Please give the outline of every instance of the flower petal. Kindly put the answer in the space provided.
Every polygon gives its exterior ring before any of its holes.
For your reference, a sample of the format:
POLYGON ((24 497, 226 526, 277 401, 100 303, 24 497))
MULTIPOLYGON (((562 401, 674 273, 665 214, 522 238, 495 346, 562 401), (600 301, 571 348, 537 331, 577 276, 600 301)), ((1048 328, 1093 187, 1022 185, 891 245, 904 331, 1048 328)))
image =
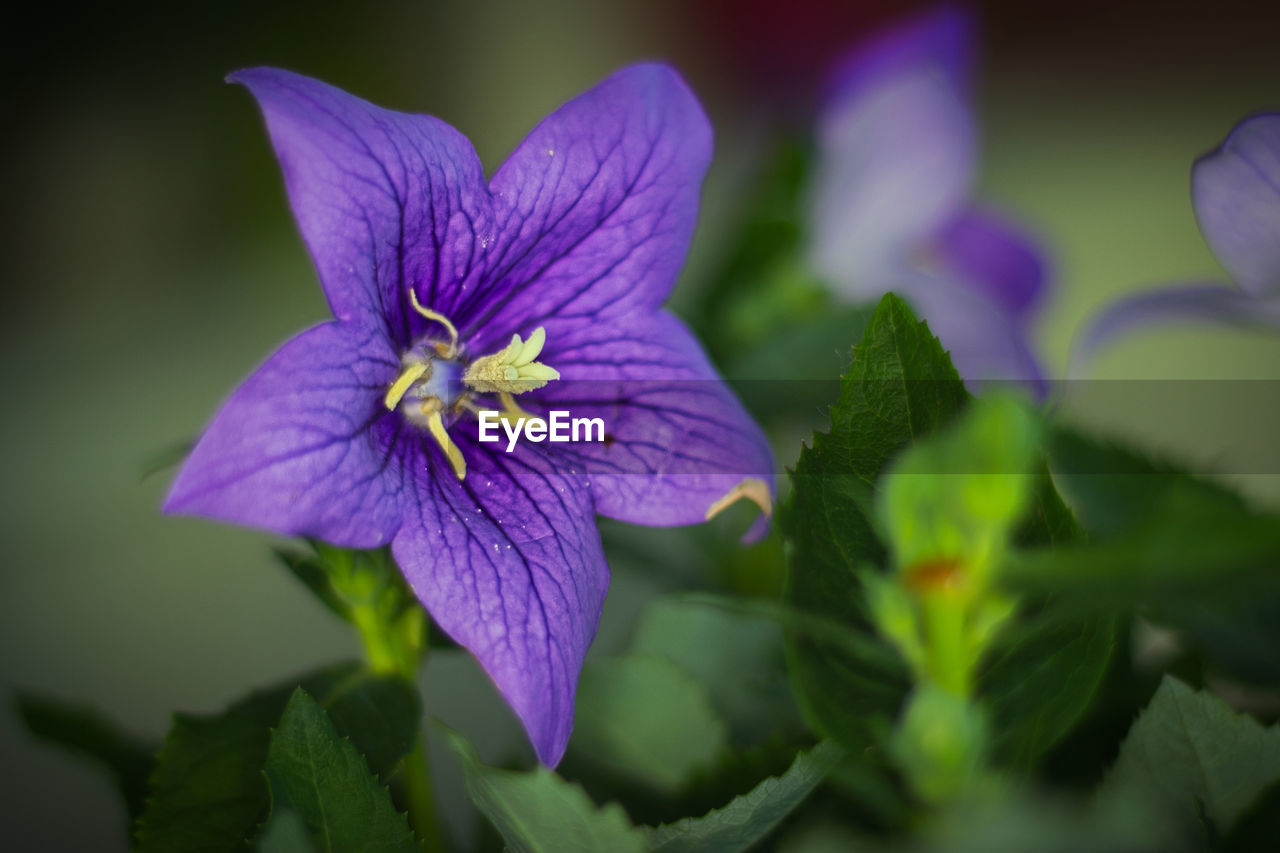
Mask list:
POLYGON ((970 193, 976 158, 975 123, 968 104, 967 82, 959 71, 969 28, 944 15, 895 32, 851 58, 845 81, 827 108, 819 127, 820 155, 813 182, 811 252, 814 266, 848 296, 865 298, 880 294, 900 261, 958 211, 970 193))
POLYGON ((408 287, 416 287, 421 303, 431 309, 448 300, 444 294, 482 267, 483 242, 491 238, 491 204, 480 163, 469 141, 450 126, 430 116, 410 115, 382 109, 319 81, 279 69, 257 68, 237 72, 228 78, 249 88, 261 106, 285 179, 294 214, 315 263, 335 317, 384 327, 403 347, 426 323, 408 306, 408 287))
MULTIPOLYGON (((563 377, 537 393, 538 405, 568 411, 572 417, 602 418, 605 426, 604 443, 581 442, 555 445, 560 465, 588 473, 598 513, 632 523, 662 526, 702 522, 717 511, 719 501, 742 487, 743 481, 759 481, 742 496, 771 504, 775 489, 775 462, 764 434, 716 372, 685 324, 663 310, 619 324, 578 324, 568 330, 549 329, 545 358, 563 377)), ((748 534, 762 534, 768 525, 764 518, 748 534)))
MULTIPOLYGON (((541 762, 554 767, 563 755, 572 727, 575 692, 584 656, 596 631, 608 583, 608 571, 594 518, 590 493, 583 480, 557 473, 536 447, 521 445, 514 454, 504 454, 461 434, 458 440, 469 463, 465 481, 446 476, 420 477, 404 526, 392 544, 393 555, 433 621, 477 658, 525 727, 541 762)), ((421 444, 406 444, 409 469, 426 467, 421 444)))
POLYGON ((1221 263, 1244 292, 1257 296, 1280 295, 1280 114, 1253 116, 1236 126, 1219 148, 1199 159, 1192 170, 1192 194, 1195 211, 1202 232, 1221 263))
POLYGON ((1268 330, 1280 332, 1280 298, 1261 299, 1228 287, 1212 284, 1194 284, 1144 291, 1118 299, 1106 305, 1084 324, 1073 342, 1070 376, 1081 376, 1084 367, 1102 347, 1118 338, 1147 326, 1181 322, 1215 323, 1239 328, 1268 330))
POLYGON ((861 90, 877 86, 885 78, 925 65, 936 67, 962 91, 969 86, 974 60, 975 22, 971 13, 958 7, 945 5, 903 19, 858 45, 835 64, 827 86, 829 101, 853 97, 861 90))
POLYGON ((382 393, 398 371, 398 362, 378 332, 332 322, 299 334, 269 358, 226 402, 187 459, 165 502, 165 512, 208 517, 289 535, 311 536, 348 547, 375 547, 386 544, 400 524, 401 502, 398 478, 387 477, 386 422, 391 416, 381 406, 382 393))
POLYGON ((1046 276, 1042 254, 1031 238, 1015 226, 992 213, 970 209, 947 224, 935 236, 931 246, 934 262, 948 274, 962 279, 972 287, 984 293, 1001 309, 1014 318, 1028 318, 1038 309, 1045 294, 1046 276))
POLYGON ((711 156, 711 130, 702 109, 679 76, 663 65, 640 65, 623 69, 550 115, 537 126, 496 173, 491 183, 499 231, 485 285, 471 290, 450 307, 463 334, 477 352, 485 352, 514 332, 526 334, 551 316, 621 317, 639 309, 657 307, 665 300, 684 261, 696 220, 701 183, 711 156))
POLYGON ((972 389, 986 382, 1013 382, 1024 386, 1039 399, 1048 392, 1044 372, 1031 347, 1026 323, 1011 315, 1002 304, 994 300, 981 288, 949 275, 917 274, 908 279, 901 289, 948 351, 958 372, 972 389))

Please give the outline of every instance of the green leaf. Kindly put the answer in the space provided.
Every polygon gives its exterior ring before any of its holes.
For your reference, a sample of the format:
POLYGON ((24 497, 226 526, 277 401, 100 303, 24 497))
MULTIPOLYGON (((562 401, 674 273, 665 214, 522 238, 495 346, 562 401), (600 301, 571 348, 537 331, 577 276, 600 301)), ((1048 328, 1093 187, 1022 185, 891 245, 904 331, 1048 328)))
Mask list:
POLYGON ((1179 503, 1188 499, 1210 511, 1244 510, 1244 502, 1229 490, 1178 468, 1170 463, 1149 458, 1117 443, 1097 440, 1069 428, 1059 427, 1050 433, 1049 457, 1055 480, 1064 491, 1094 538, 1105 539, 1137 526, 1147 519, 1160 515, 1165 502, 1179 503))
POLYGON ((780 776, 765 779, 749 792, 737 797, 726 805, 699 818, 687 818, 674 823, 649 829, 649 849, 655 853, 736 853, 747 849, 763 838, 816 788, 841 758, 843 751, 832 742, 824 742, 808 752, 799 754, 787 771, 780 776))
POLYGON ((803 448, 794 473, 792 500, 780 519, 792 546, 786 596, 788 603, 861 631, 888 654, 854 658, 845 647, 803 636, 792 637, 788 644, 793 686, 812 726, 858 753, 880 737, 894 718, 908 686, 907 672, 892 650, 872 629, 857 571, 864 563, 882 564, 886 554, 872 524, 875 483, 885 465, 915 438, 931 433, 954 418, 970 398, 939 342, 898 297, 886 294, 868 323, 861 343, 854 348, 852 365, 843 379, 840 398, 832 408, 829 432, 815 435, 812 446, 803 448))
MULTIPOLYGON (((910 683, 905 666, 894 650, 871 626, 865 592, 857 576, 866 565, 884 565, 886 554, 873 520, 877 484, 887 465, 911 443, 952 423, 971 400, 941 345, 901 300, 889 294, 882 300, 857 347, 826 433, 814 435, 812 447, 804 448, 793 475, 793 496, 779 516, 791 547, 786 598, 794 608, 859 632, 864 638, 863 648, 804 632, 790 632, 787 649, 795 692, 814 730, 841 742, 856 755, 882 738, 897 715, 910 683)), ((1080 688, 1100 682, 1110 658, 1111 622, 1107 615, 1092 617, 1071 640, 1055 608, 1053 620, 1042 619, 1043 602, 1018 615, 995 639, 994 656, 978 686, 999 725, 998 754, 1022 765, 1039 755, 1077 721, 1093 694, 1086 692, 1065 703, 1059 689, 1064 682, 1080 688)), ((1044 464, 1037 463, 1032 503, 1013 535, 1018 545, 1063 547, 1080 537, 1074 516, 1058 494, 1044 464)))
POLYGON ((624 657, 592 660, 584 667, 577 694, 574 734, 570 747, 572 761, 602 767, 662 794, 676 794, 698 771, 711 767, 727 745, 727 729, 713 708, 707 688, 687 672, 665 658, 630 655, 624 657))
POLYGON ((980 677, 981 697, 992 713, 993 748, 1004 764, 1026 769, 1076 726, 1089 708, 1105 677, 1115 649, 1115 620, 1109 615, 1083 617, 1073 609, 1049 604, 1025 614, 998 634, 980 677))
POLYGON ((415 688, 402 679, 366 673, 347 681, 323 699, 322 705, 339 732, 351 739, 375 774, 386 781, 401 760, 413 747, 419 736, 422 713, 421 701, 415 688))
POLYGON ((397 812, 387 789, 378 782, 353 744, 340 736, 323 708, 302 688, 295 689, 270 739, 265 768, 273 809, 284 807, 296 812, 302 819, 315 846, 322 853, 393 851, 413 853, 420 850, 404 816, 397 812))
POLYGON ((255 846, 258 853, 317 853, 317 848, 312 843, 305 823, 297 812, 289 808, 282 806, 273 809, 270 817, 264 826, 255 846))
POLYGON ((186 439, 152 451, 145 457, 140 466, 141 471, 140 479, 144 480, 179 464, 189 455, 196 442, 195 439, 186 439))
POLYGON ((19 691, 14 694, 17 710, 28 731, 35 737, 98 762, 110 772, 125 801, 131 821, 141 812, 146 795, 147 781, 155 762, 156 745, 125 731, 95 708, 65 702, 61 700, 28 692, 19 691))
POLYGON ((772 332, 796 314, 807 315, 814 302, 825 296, 799 261, 804 239, 800 225, 802 206, 801 194, 813 155, 811 146, 785 139, 774 145, 747 196, 739 201, 742 213, 731 232, 735 238, 728 244, 722 265, 709 276, 709 286, 691 318, 700 340, 704 341, 717 363, 727 363, 757 344, 768 340, 772 332))
POLYGON ((1146 709, 1136 722, 1122 745, 1118 759, 1103 786, 1105 795, 1140 793, 1165 806, 1194 837, 1200 835, 1201 810, 1218 834, 1227 834, 1238 819, 1269 786, 1280 780, 1280 726, 1264 727, 1249 716, 1236 714, 1221 699, 1206 691, 1196 692, 1168 675, 1146 709))
POLYGON ((1005 580, 1021 589, 1070 597, 1080 608, 1127 612, 1141 606, 1148 619, 1177 629, 1220 670, 1236 678, 1266 684, 1280 684, 1280 659, 1271 650, 1280 644, 1280 577, 1274 570, 1280 563, 1280 517, 1252 510, 1238 496, 1217 485, 1117 446, 1099 443, 1069 431, 1058 430, 1052 444, 1052 466, 1093 534, 1094 542, 1056 550, 1022 553, 1006 567, 1005 580))
POLYGON ((797 733, 804 730, 789 689, 781 631, 774 620, 739 612, 688 596, 660 598, 649 605, 643 613, 631 643, 632 654, 659 657, 670 660, 707 688, 715 709, 728 724, 735 743, 753 746, 774 732, 797 733))
POLYGON ((342 664, 255 693, 215 715, 176 714, 150 779, 147 805, 136 824, 137 852, 176 850, 223 851, 243 849, 246 841, 254 836, 268 809, 268 791, 262 774, 272 727, 276 724, 292 692, 300 684, 323 700, 382 773, 389 773, 415 737, 420 715, 417 694, 409 684, 373 675, 357 664, 342 664))
POLYGON ((448 739, 461 760, 469 799, 493 823, 513 853, 640 853, 646 849, 645 835, 631 825, 623 809, 614 802, 597 808, 580 786, 566 781, 544 766, 525 772, 498 769, 483 765, 470 743, 461 734, 445 729, 448 739))

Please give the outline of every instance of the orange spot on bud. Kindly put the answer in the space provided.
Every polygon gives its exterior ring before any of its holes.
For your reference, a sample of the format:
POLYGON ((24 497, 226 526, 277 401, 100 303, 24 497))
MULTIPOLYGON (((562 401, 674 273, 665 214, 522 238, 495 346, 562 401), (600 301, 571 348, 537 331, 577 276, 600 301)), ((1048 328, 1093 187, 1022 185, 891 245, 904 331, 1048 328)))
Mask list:
POLYGON ((905 581, 907 586, 917 593, 938 592, 955 589, 963 583, 965 574, 961 561, 953 558, 937 558, 916 563, 905 571, 905 581))

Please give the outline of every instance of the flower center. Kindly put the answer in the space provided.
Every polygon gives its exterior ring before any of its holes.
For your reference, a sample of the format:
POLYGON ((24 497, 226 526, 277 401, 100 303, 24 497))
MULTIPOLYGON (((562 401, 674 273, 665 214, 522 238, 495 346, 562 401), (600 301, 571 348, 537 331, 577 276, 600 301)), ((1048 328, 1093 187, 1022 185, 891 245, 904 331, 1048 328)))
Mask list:
POLYGON ((473 399, 476 395, 497 394, 504 418, 527 416, 515 401, 513 395, 537 389, 560 377, 556 370, 535 360, 545 345, 546 336, 544 327, 537 327, 525 341, 517 333, 503 350, 468 362, 462 357, 457 329, 447 317, 421 305, 411 288, 408 295, 414 310, 427 319, 444 327, 449 340, 423 339, 402 355, 402 370, 386 391, 384 404, 388 410, 399 410, 410 423, 427 429, 445 454, 459 480, 465 479, 466 465, 460 450, 448 435, 445 417, 452 423, 464 412, 476 413, 480 408, 473 399))

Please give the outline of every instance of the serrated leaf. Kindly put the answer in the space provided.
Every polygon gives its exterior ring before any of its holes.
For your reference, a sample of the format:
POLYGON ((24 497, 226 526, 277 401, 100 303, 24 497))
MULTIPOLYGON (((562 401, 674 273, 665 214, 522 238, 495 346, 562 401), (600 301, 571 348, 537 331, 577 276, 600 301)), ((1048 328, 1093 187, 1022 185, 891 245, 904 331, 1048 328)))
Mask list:
MULTIPOLYGON (((815 434, 811 447, 803 448, 793 474, 793 498, 781 520, 792 547, 786 594, 787 603, 863 631, 870 641, 893 652, 871 627, 857 571, 865 563, 882 564, 886 554, 873 526, 874 483, 887 463, 916 437, 927 434, 953 419, 970 397, 938 341, 901 300, 890 294, 882 299, 857 346, 839 398, 831 410, 831 427, 826 434, 815 434)), ((857 752, 872 742, 896 714, 909 683, 904 665, 874 669, 831 644, 799 636, 788 643, 793 685, 814 728, 857 752)))
POLYGON ((1207 691, 1197 692, 1171 676, 1167 675, 1146 710, 1139 716, 1122 745, 1118 759, 1103 786, 1105 796, 1139 792, 1164 805, 1192 835, 1198 835, 1198 813, 1200 808, 1219 834, 1227 834, 1238 819, 1268 787, 1280 780, 1280 726, 1265 727, 1246 715, 1235 714, 1225 702, 1207 691))
POLYGON ((642 853, 646 848, 645 835, 631 824, 622 808, 614 802, 597 808, 580 786, 566 781, 543 765, 528 773, 484 766, 468 740, 460 734, 446 729, 446 735, 462 763, 467 791, 471 802, 491 821, 513 853, 642 853))
POLYGON ((799 754, 788 770, 780 776, 765 779, 749 792, 737 797, 725 806, 698 818, 689 818, 648 830, 649 849, 655 853, 735 853, 746 850, 762 839, 818 786, 841 758, 843 751, 832 742, 824 742, 808 752, 799 754))
POLYGON ((155 762, 156 745, 125 731, 97 709, 23 691, 17 691, 14 696, 18 712, 28 731, 35 737, 96 761, 109 771, 124 799, 131 821, 141 812, 146 797, 147 781, 155 762))
POLYGON ((322 705, 339 732, 352 740, 375 775, 386 781, 400 761, 412 748, 418 738, 422 714, 421 702, 416 689, 402 679, 366 673, 357 678, 346 681, 322 700, 322 705))
POLYGON ((323 708, 302 688, 295 689, 270 739, 265 766, 273 808, 284 807, 297 813, 305 825, 315 847, 323 853, 416 853, 419 848, 403 814, 398 813, 386 788, 375 777, 353 744, 340 736, 323 708))
POLYGON ((771 733, 804 731, 789 690, 781 631, 775 621, 721 607, 687 596, 662 598, 650 604, 643 613, 631 643, 632 654, 661 657, 671 661, 706 687, 716 711, 727 721, 734 741, 743 746, 757 743, 771 733))
MULTIPOLYGON (((858 754, 881 737, 897 714, 909 684, 906 667, 872 627, 858 572, 867 564, 884 566, 886 552, 873 523, 877 482, 888 464, 912 442, 949 425, 972 400, 939 342, 902 301, 890 294, 882 300, 855 350, 850 371, 843 377, 841 395, 831 410, 831 430, 814 436, 812 447, 804 448, 792 477, 794 494, 779 519, 792 546, 786 596, 789 604, 861 632, 881 653, 850 655, 849 646, 795 634, 787 642, 793 685, 811 726, 858 754)), ((1026 758, 1041 752, 1074 723, 1087 702, 1061 705, 1053 693, 1037 694, 1029 689, 1032 672, 1055 680, 1067 677, 1077 683, 1097 683, 1105 669, 1109 622, 1101 616, 1082 630, 1098 643, 1028 642, 1041 628, 1028 614, 1018 616, 1003 644, 1004 665, 992 667, 980 688, 1003 706, 993 711, 1009 728, 1011 754, 1026 758)), ((1058 495, 1044 465, 1039 464, 1032 506, 1017 528, 1014 541, 1023 546, 1062 546, 1075 540, 1080 532, 1071 512, 1058 495)))
POLYGON ((412 743, 419 721, 418 698, 411 686, 373 675, 358 664, 341 664, 257 692, 214 715, 176 714, 151 776, 147 804, 136 825, 137 853, 174 850, 215 851, 241 850, 255 834, 268 808, 268 791, 262 774, 272 727, 276 724, 293 690, 300 684, 332 708, 349 736, 355 737, 362 751, 372 757, 381 773, 388 773, 412 743))
POLYGON ((676 794, 698 771, 711 767, 727 745, 727 728, 713 707, 708 689, 690 674, 662 657, 629 655, 624 657, 592 660, 584 667, 577 694, 574 734, 570 744, 569 760, 600 767, 661 794, 676 794))

